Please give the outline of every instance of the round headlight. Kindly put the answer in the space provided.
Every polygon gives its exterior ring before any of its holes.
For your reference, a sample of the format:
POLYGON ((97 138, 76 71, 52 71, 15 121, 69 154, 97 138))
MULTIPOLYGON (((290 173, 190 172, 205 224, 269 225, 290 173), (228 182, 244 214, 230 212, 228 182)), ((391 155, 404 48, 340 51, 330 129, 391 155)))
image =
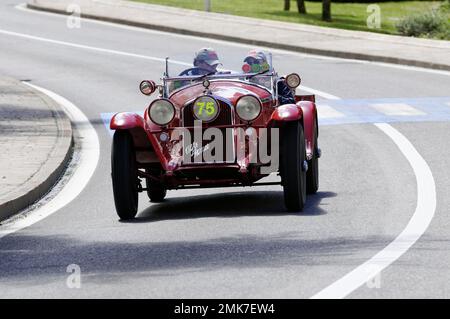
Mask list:
POLYGON ((156 84, 152 81, 149 81, 145 80, 140 83, 140 90, 142 94, 146 95, 150 95, 154 92, 156 88, 156 84))
POLYGON ((251 121, 257 118, 259 115, 261 111, 261 104, 260 100, 256 97, 255 96, 247 95, 248 96, 244 96, 239 99, 236 105, 236 111, 238 115, 242 120, 247 121, 251 121))
POLYGON ((286 83, 288 86, 289 87, 293 89, 293 88, 297 88, 300 84, 301 83, 301 79, 299 75, 295 73, 293 73, 286 76, 286 83))
POLYGON ((216 119, 219 113, 219 105, 217 101, 213 97, 205 95, 198 98, 194 101, 193 111, 195 118, 204 122, 210 122, 216 119))
POLYGON ((172 121, 175 115, 175 108, 172 103, 168 100, 164 99, 157 99, 151 103, 149 109, 148 114, 150 118, 154 123, 162 126, 166 125, 172 121))

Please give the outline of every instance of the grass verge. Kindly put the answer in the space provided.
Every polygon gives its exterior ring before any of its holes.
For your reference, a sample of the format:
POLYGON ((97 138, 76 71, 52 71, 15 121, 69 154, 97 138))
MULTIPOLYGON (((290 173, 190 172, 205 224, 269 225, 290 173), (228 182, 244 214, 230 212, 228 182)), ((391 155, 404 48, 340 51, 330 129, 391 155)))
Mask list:
MULTIPOLYGON (((367 19, 372 12, 368 12, 368 3, 332 3, 332 12, 333 20, 330 22, 325 22, 321 20, 321 2, 306 2, 307 15, 300 15, 296 10, 296 1, 291 0, 291 11, 284 11, 283 6, 284 2, 280 0, 211 0, 212 10, 214 12, 265 19, 307 24, 353 30, 368 31, 392 34, 399 34, 396 25, 404 18, 411 15, 417 15, 432 10, 437 10, 443 1, 416 1, 384 2, 378 3, 381 15, 381 25, 379 29, 367 27, 367 19)), ((189 9, 200 10, 204 10, 204 0, 133 0, 136 1, 178 7, 189 9)), ((447 21, 450 15, 446 13, 447 21)))

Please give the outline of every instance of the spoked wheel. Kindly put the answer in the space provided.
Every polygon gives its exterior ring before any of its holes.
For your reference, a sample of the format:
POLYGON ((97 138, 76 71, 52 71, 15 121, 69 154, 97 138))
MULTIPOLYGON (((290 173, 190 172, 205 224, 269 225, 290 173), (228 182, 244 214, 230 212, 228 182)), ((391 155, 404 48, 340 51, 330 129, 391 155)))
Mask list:
POLYGON ((151 202, 162 202, 164 199, 166 195, 167 191, 165 187, 162 184, 155 181, 150 178, 146 178, 146 180, 147 194, 151 202))
POLYGON ((113 138, 111 159, 112 173, 112 180, 114 199, 116 209, 118 216, 123 220, 133 219, 137 214, 138 202, 138 181, 135 154, 133 147, 133 143, 131 135, 125 131, 116 131, 113 138))
POLYGON ((284 190, 284 199, 286 208, 290 211, 302 211, 306 200, 306 171, 307 167, 306 162, 306 157, 305 142, 303 128, 300 122, 289 122, 283 129, 282 134, 280 134, 281 139, 280 143, 281 148, 280 151, 281 177, 284 190))
POLYGON ((314 146, 313 155, 312 159, 308 161, 308 170, 306 175, 307 183, 306 181, 307 187, 307 192, 310 194, 315 194, 317 191, 319 187, 319 160, 318 137, 318 129, 316 124, 315 123, 314 134, 314 146))

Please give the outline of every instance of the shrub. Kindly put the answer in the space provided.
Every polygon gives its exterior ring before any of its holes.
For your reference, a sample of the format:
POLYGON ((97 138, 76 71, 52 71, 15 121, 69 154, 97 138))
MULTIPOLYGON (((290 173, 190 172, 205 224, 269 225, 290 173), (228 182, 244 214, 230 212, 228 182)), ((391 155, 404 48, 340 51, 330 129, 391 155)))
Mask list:
POLYGON ((401 20, 395 25, 397 29, 402 35, 420 37, 431 37, 446 38, 448 35, 448 27, 447 18, 443 15, 437 11, 433 10, 420 14, 416 14, 408 16, 401 20))
POLYGON ((446 13, 450 13, 450 0, 445 1, 443 4, 442 3, 439 9, 441 12, 445 14, 446 13))

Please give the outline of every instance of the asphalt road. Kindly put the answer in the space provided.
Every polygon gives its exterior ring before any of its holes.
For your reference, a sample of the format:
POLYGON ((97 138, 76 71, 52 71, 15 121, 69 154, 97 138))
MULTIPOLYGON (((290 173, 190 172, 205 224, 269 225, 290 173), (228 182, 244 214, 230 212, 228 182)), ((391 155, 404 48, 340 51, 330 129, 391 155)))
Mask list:
MULTIPOLYGON (((449 123, 450 109, 450 74, 398 68, 378 64, 325 58, 274 51, 274 64, 282 75, 294 71, 301 74, 304 85, 342 98, 338 103, 362 105, 353 109, 360 120, 353 123, 321 121, 320 144, 322 149, 320 189, 317 195, 310 196, 303 214, 284 212, 281 187, 240 188, 170 191, 166 203, 150 204, 143 193, 141 197, 138 218, 133 222, 119 222, 115 212, 110 179, 110 134, 103 123, 102 114, 123 111, 143 110, 150 101, 136 90, 141 79, 159 79, 164 69, 163 63, 140 56, 167 57, 190 63, 195 50, 211 45, 219 52, 225 68, 238 69, 245 54, 251 47, 209 40, 113 26, 83 20, 80 30, 67 28, 65 17, 22 11, 14 7, 21 1, 7 0, 0 3, 0 74, 29 80, 66 98, 82 110, 96 129, 100 143, 100 159, 95 173, 81 194, 62 209, 37 223, 0 239, 0 297, 52 297, 75 298, 87 297, 186 298, 309 298, 354 269, 384 248, 399 235, 411 219, 416 207, 418 194, 414 172, 404 155, 388 136, 371 123, 385 119, 367 111, 370 102, 399 103, 408 102, 428 114, 437 111, 436 98, 440 101, 439 114, 432 117, 403 117, 397 121, 389 118, 389 122, 411 142, 428 164, 433 174, 437 193, 437 206, 433 220, 419 241, 400 258, 382 272, 377 287, 362 286, 348 296, 357 298, 450 297, 450 223, 449 210, 450 176, 448 165, 450 154, 449 123), (66 268, 70 264, 80 265, 82 282, 80 289, 68 289, 66 268), (115 51, 93 51, 92 47, 115 51), (24 38, 17 33, 41 38, 24 38), (117 51, 135 54, 139 56, 118 54, 117 51), (62 42, 44 42, 43 38, 62 42), (74 48, 66 43, 82 45, 74 48)), ((322 98, 318 104, 334 105, 335 101, 322 98)))

